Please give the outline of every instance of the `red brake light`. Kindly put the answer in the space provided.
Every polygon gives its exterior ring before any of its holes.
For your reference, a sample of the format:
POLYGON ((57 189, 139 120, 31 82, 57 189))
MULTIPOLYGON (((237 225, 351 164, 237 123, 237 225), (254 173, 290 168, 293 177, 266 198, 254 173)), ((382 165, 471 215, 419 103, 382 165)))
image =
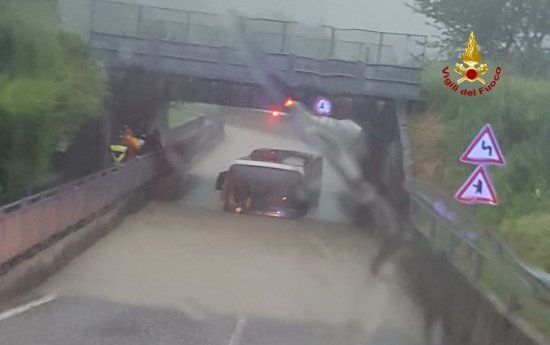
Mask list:
POLYGON ((273 111, 272 113, 273 117, 278 117, 280 114, 280 112, 278 111, 273 111))
POLYGON ((290 107, 294 105, 294 100, 292 98, 288 98, 284 104, 285 107, 290 107))

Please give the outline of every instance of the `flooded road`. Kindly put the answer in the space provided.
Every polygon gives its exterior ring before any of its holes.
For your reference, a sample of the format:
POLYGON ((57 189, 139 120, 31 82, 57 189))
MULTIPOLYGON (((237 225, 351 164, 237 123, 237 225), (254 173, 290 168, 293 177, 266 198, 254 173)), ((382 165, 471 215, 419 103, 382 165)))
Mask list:
MULTIPOLYGON (((185 196, 179 203, 183 206, 190 206, 216 210, 220 209, 218 201, 219 194, 215 189, 215 184, 218 173, 227 170, 234 159, 248 155, 255 148, 272 148, 294 150, 311 153, 319 153, 305 144, 293 138, 226 125, 225 130, 225 140, 217 148, 201 159, 200 163, 194 166, 189 173, 185 196)), ((319 204, 319 208, 309 213, 307 218, 312 219, 328 220, 332 222, 347 223, 347 218, 340 208, 338 201, 338 194, 346 188, 334 169, 324 160, 321 198, 319 204)))
POLYGON ((297 344, 327 344, 420 345, 423 326, 420 312, 402 289, 396 268, 389 262, 375 278, 369 273, 369 266, 377 248, 376 242, 360 229, 346 222, 337 205, 336 196, 342 185, 332 169, 325 167, 323 182, 324 192, 319 210, 305 219, 291 220, 226 213, 219 210, 215 181, 217 174, 226 169, 232 159, 245 155, 256 147, 271 147, 312 151, 295 140, 248 129, 226 126, 226 140, 190 169, 185 196, 177 202, 151 202, 137 213, 130 216, 114 231, 80 256, 35 291, 33 296, 52 294, 56 299, 21 314, 0 321, 0 344, 123 344, 297 344))

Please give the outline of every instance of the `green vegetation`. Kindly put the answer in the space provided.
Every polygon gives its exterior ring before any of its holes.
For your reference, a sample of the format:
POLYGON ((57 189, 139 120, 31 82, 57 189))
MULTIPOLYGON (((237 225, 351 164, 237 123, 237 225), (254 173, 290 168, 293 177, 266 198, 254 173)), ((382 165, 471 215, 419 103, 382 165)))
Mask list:
POLYGON ((471 1, 442 0, 438 1, 428 0, 414 0, 410 6, 416 11, 430 18, 441 31, 442 35, 441 41, 432 43, 446 56, 453 58, 463 51, 469 32, 474 31, 483 53, 496 59, 502 64, 514 69, 517 73, 549 76, 547 67, 550 62, 550 54, 546 40, 550 35, 550 5, 549 1, 531 0, 497 0, 471 1))
POLYGON ((176 102, 171 102, 168 109, 167 116, 167 120, 168 128, 173 128, 183 124, 188 121, 199 116, 200 106, 199 104, 192 104, 176 102))
POLYGON ((502 227, 502 232, 509 242, 514 244, 514 248, 517 254, 529 262, 533 263, 537 263, 546 271, 550 272, 550 214, 534 213, 519 217, 516 221, 511 219, 505 221, 502 227))
MULTIPOLYGON (((414 0, 411 7, 432 20, 441 30, 441 39, 433 45, 439 49, 444 61, 431 62, 426 66, 423 81, 424 94, 428 102, 430 120, 435 119, 439 128, 437 147, 430 152, 438 167, 437 174, 427 175, 452 195, 474 168, 470 165, 459 163, 458 158, 473 137, 486 122, 493 126, 507 159, 507 167, 490 169, 501 203, 498 207, 481 206, 475 213, 480 221, 497 228, 513 249, 526 261, 550 272, 550 226, 548 226, 550 205, 550 108, 550 75, 547 67, 550 62, 550 52, 546 43, 550 35, 550 2, 533 0, 487 0, 482 3, 462 2, 451 0, 432 1, 428 0, 414 0), (484 77, 489 83, 498 64, 502 68, 502 74, 496 85, 482 96, 470 97, 452 91, 443 84, 442 68, 447 65, 451 74, 465 47, 470 31, 475 31, 483 61, 489 65, 490 71, 484 77)), ((463 83, 460 88, 477 89, 483 85, 463 83)), ((422 173, 429 173, 430 169, 423 168, 422 173)), ((422 122, 416 121, 416 128, 422 122)))
POLYGON ((473 170, 472 166, 460 163, 458 158, 473 137, 486 122, 492 124, 507 159, 507 166, 503 168, 489 168, 498 192, 501 204, 497 207, 481 207, 476 214, 482 222, 500 227, 511 245, 525 260, 550 271, 550 260, 548 242, 550 238, 550 225, 543 226, 545 220, 550 220, 547 214, 550 209, 550 146, 548 142, 550 130, 550 116, 547 111, 550 107, 550 82, 518 77, 508 74, 503 70, 501 79, 491 92, 481 97, 467 97, 453 92, 444 85, 441 70, 446 63, 431 64, 427 69, 424 78, 424 92, 430 106, 430 112, 436 115, 443 128, 438 144, 438 159, 444 162, 436 182, 442 185, 449 193, 453 193, 473 170))
POLYGON ((3 0, 0 7, 0 192, 15 190, 30 184, 40 183, 50 171, 52 153, 61 138, 70 136, 85 119, 101 115, 105 93, 105 78, 100 68, 88 59, 86 46, 74 35, 61 31, 58 20, 56 0, 3 0))

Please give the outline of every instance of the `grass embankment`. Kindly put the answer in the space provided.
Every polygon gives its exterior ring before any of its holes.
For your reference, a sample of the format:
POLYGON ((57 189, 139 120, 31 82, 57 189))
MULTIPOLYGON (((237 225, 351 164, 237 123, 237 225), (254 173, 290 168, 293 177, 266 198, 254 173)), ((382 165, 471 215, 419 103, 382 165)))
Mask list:
MULTIPOLYGON (((550 273, 550 146, 547 142, 550 137, 550 96, 550 82, 513 76, 503 72, 500 81, 489 93, 475 97, 466 97, 453 92, 444 86, 440 70, 444 64, 426 67, 423 86, 428 104, 427 112, 410 118, 410 132, 416 177, 435 184, 450 198, 473 170, 473 166, 461 163, 458 159, 469 143, 485 123, 491 123, 507 160, 506 168, 488 168, 501 203, 498 207, 481 205, 472 213, 479 225, 495 229, 521 259, 533 266, 550 273)), ((550 310, 533 304, 533 300, 524 299, 520 314, 546 335, 550 337, 550 330, 547 326, 550 319, 550 310)), ((505 301, 509 290, 507 280, 492 268, 484 266, 483 283, 505 301)))
POLYGON ((443 84, 440 65, 427 66, 423 82, 424 91, 429 105, 427 113, 411 118, 411 136, 417 176, 439 186, 451 197, 473 170, 473 166, 459 162, 458 158, 484 124, 491 123, 507 159, 507 165, 503 168, 488 168, 501 202, 498 207, 480 206, 475 212, 477 220, 481 223, 497 229, 519 256, 529 263, 550 272, 550 225, 548 221, 550 206, 550 146, 548 140, 550 133, 550 96, 550 82, 524 78, 508 75, 503 71, 499 82, 489 93, 475 97, 467 97, 451 91, 443 84))
POLYGON ((417 178, 422 180, 440 182, 442 178, 442 169, 444 162, 441 156, 442 152, 439 141, 441 140, 443 126, 440 120, 435 115, 428 113, 420 115, 416 115, 410 118, 409 126, 414 164, 414 173, 417 178))
POLYGON ((167 114, 167 124, 169 129, 174 128, 183 124, 201 115, 200 106, 202 105, 194 103, 186 103, 174 102, 170 104, 167 114))

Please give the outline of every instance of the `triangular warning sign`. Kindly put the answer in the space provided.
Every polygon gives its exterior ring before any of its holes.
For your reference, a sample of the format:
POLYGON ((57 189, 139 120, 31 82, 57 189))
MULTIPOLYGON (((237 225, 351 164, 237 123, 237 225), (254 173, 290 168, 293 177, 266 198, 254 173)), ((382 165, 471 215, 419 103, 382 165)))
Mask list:
POLYGON ((460 156, 460 161, 477 165, 482 164, 501 166, 501 167, 505 165, 505 161, 504 156, 497 141, 492 128, 490 124, 486 124, 473 140, 464 153, 460 156))
POLYGON ((468 204, 473 204, 484 203, 494 205, 498 205, 498 199, 494 188, 487 172, 483 166, 478 166, 475 170, 457 192, 455 195, 455 199, 460 202, 468 204))

